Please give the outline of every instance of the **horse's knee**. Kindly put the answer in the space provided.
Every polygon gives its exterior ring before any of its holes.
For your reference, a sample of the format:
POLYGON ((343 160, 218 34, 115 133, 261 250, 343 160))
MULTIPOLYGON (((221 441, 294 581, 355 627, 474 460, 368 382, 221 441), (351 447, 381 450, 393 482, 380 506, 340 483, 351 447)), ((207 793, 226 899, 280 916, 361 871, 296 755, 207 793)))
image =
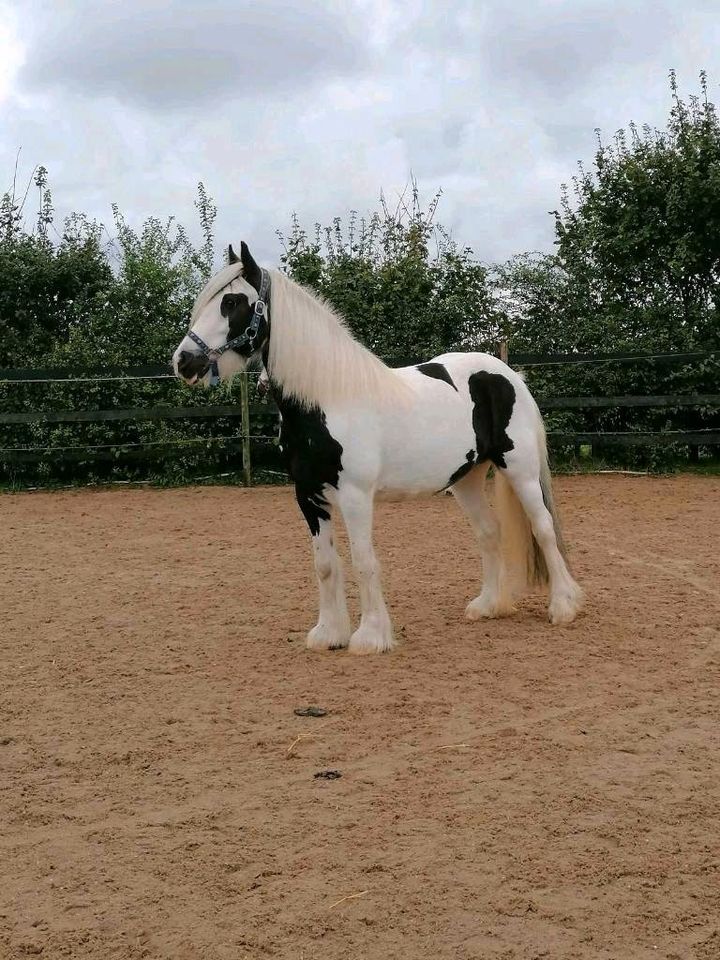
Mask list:
POLYGON ((379 565, 375 556, 371 553, 363 552, 353 554, 353 566, 358 576, 364 579, 369 579, 378 572, 379 565))
POLYGON ((323 581, 327 581, 332 575, 335 563, 334 547, 332 543, 332 539, 328 537, 327 531, 324 531, 325 536, 321 535, 313 539, 313 553, 315 570, 319 580, 323 581))
POLYGON ((315 570, 318 578, 322 581, 326 581, 332 576, 333 568, 333 564, 331 559, 327 557, 315 557, 315 570))

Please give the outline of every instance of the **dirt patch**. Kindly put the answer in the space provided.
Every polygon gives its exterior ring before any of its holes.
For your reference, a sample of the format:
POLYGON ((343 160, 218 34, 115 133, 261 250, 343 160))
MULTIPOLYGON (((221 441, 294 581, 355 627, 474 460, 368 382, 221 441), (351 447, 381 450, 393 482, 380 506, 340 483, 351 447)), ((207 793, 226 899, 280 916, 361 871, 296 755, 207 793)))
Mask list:
POLYGON ((698 477, 659 479, 607 477, 563 478, 557 485, 576 574, 588 591, 588 614, 567 629, 546 622, 544 597, 530 597, 509 620, 465 623, 463 605, 477 593, 479 564, 471 533, 451 498, 379 504, 376 527, 391 612, 404 645, 393 655, 366 658, 305 652, 304 633, 315 623, 316 595, 306 531, 288 489, 125 490, 3 496, 0 757, 0 957, 207 960, 278 957, 289 960, 564 958, 711 960, 720 956, 720 766, 718 728, 720 641, 720 481, 698 477), (295 708, 321 703, 326 717, 298 717, 295 708), (315 778, 321 770, 339 770, 340 779, 315 778))

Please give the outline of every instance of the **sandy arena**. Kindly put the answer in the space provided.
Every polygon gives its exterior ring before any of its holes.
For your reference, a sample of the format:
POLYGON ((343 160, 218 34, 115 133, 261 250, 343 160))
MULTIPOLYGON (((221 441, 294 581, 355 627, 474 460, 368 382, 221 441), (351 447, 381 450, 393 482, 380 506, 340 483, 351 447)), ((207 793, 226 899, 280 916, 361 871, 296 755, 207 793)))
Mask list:
POLYGON ((588 592, 587 614, 569 628, 550 627, 543 597, 529 597, 511 619, 470 624, 461 614, 479 588, 479 562, 471 531, 450 497, 378 505, 376 535, 391 613, 403 646, 392 655, 358 658, 342 653, 310 654, 303 637, 316 620, 316 590, 306 530, 288 488, 89 491, 3 495, 0 765, 0 957, 99 960, 470 960, 719 960, 720 948, 720 481, 715 478, 594 476, 555 481, 575 573, 588 592), (321 720, 293 714, 309 704, 328 710, 321 720), (339 770, 340 779, 315 779, 316 772, 339 770))

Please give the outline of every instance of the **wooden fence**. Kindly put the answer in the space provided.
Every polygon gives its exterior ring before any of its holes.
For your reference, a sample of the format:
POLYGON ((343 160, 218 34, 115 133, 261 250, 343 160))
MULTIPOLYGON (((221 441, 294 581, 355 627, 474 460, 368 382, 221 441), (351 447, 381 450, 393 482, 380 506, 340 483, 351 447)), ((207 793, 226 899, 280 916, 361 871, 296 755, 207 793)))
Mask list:
MULTIPOLYGON (((238 432, 230 436, 127 443, 119 442, 53 446, 0 444, 0 464, 13 465, 40 463, 46 460, 76 462, 103 460, 147 460, 168 457, 197 443, 231 454, 240 454, 244 479, 248 485, 252 482, 251 441, 274 441, 277 434, 274 424, 263 432, 257 432, 253 427, 276 420, 277 413, 272 405, 248 402, 248 377, 244 374, 241 378, 241 400, 239 404, 136 407, 87 410, 1 412, 0 425, 95 423, 118 421, 202 420, 229 418, 238 421, 238 432)), ((171 379, 173 374, 164 366, 141 366, 132 368, 80 369, 0 369, 0 384, 103 383, 171 379)), ((636 407, 655 408, 720 408, 720 393, 687 395, 538 397, 542 412, 636 407)), ((568 432, 549 431, 550 441, 575 444, 618 444, 632 446, 646 444, 683 444, 695 448, 720 445, 720 429, 711 427, 693 430, 568 432)), ((500 354, 514 367, 523 369, 544 366, 575 364, 640 362, 650 360, 667 363, 684 362, 715 357, 715 353, 653 354, 562 354, 547 356, 508 353, 504 344, 500 354)))
MULTIPOLYGON (((587 444, 610 444, 627 446, 684 444, 691 448, 691 459, 697 460, 699 447, 720 445, 720 429, 710 427, 696 430, 628 431, 548 431, 548 438, 558 443, 587 444)), ((704 394, 691 394, 640 396, 609 396, 537 397, 539 408, 544 411, 638 408, 701 408, 712 407, 720 410, 720 394, 704 394)), ((523 353, 509 353, 504 343, 499 354, 513 367, 521 370, 541 367, 598 364, 617 364, 647 362, 670 364, 714 359, 719 355, 714 352, 700 351, 681 353, 657 353, 653 354, 628 352, 614 353, 540 355, 523 353)))
MULTIPOLYGON (((265 404, 250 403, 248 397, 248 376, 244 374, 239 377, 241 397, 239 404, 208 404, 200 406, 159 406, 49 411, 0 412, 0 427, 33 424, 47 425, 128 421, 143 422, 178 420, 213 420, 227 418, 238 421, 238 432, 232 436, 212 437, 197 437, 158 441, 79 444, 70 446, 46 445, 9 446, 0 442, 0 464, 13 465, 41 463, 50 459, 56 462, 139 461, 172 457, 195 445, 241 456, 241 467, 246 484, 252 483, 250 449, 252 441, 274 441, 277 433, 252 433, 252 424, 278 418, 275 409, 265 404)), ((130 383, 145 380, 174 380, 174 376, 167 366, 154 365, 129 368, 107 368, 100 370, 80 368, 46 369, 0 369, 0 384, 111 383, 130 383)))

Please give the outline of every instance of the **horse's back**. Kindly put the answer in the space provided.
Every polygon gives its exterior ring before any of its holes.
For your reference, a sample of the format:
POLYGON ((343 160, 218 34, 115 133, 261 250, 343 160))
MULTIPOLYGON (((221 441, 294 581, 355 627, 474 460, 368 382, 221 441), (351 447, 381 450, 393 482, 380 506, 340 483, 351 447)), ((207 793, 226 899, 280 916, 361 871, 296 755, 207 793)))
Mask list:
POLYGON ((540 415, 535 401, 521 373, 511 368, 503 361, 492 354, 479 352, 453 352, 439 355, 425 365, 417 366, 418 375, 425 366, 437 371, 442 370, 475 415, 484 416, 483 410, 490 410, 493 417, 501 417, 516 435, 535 436, 540 415))
POLYGON ((470 381, 474 375, 485 373, 503 377, 512 385, 516 393, 523 393, 527 391, 522 375, 492 354, 480 352, 449 352, 436 356, 429 360, 410 366, 398 368, 396 372, 404 378, 417 384, 426 382, 420 378, 428 377, 451 385, 462 395, 468 397, 471 392, 470 381))
POLYGON ((499 358, 489 353, 477 352, 454 352, 443 354, 436 358, 436 362, 443 364, 450 371, 455 371, 460 379, 464 376, 466 380, 474 374, 484 372, 501 375, 507 379, 513 384, 524 383, 522 376, 499 358))

